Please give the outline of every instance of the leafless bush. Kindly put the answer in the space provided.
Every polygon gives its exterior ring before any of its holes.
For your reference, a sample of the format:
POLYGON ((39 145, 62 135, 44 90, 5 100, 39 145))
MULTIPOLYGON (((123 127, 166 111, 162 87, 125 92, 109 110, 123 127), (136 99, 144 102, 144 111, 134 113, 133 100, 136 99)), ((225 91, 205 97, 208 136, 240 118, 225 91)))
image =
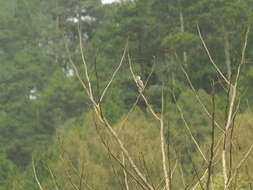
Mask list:
MULTIPOLYGON (((214 168, 220 167, 223 178, 223 190, 232 189, 231 186, 235 189, 239 172, 243 164, 249 156, 253 147, 252 143, 247 152, 243 154, 240 159, 232 160, 231 157, 236 153, 232 151, 235 119, 239 105, 239 101, 237 101, 237 94, 238 82, 240 75, 241 69, 245 62, 245 53, 247 45, 249 32, 249 27, 247 30, 241 56, 241 61, 237 69, 235 80, 228 79, 223 74, 213 59, 201 33, 199 27, 197 27, 200 39, 211 63, 217 72, 217 74, 223 81, 226 85, 226 90, 229 94, 228 107, 224 125, 220 124, 216 119, 215 110, 215 93, 212 94, 212 111, 208 110, 205 105, 201 100, 192 83, 182 63, 181 66, 183 72, 197 100, 202 107, 204 112, 209 118, 211 122, 210 146, 207 152, 202 150, 202 147, 192 133, 191 128, 186 120, 184 116, 184 111, 180 105, 176 104, 182 120, 191 139, 200 154, 204 164, 204 168, 200 171, 195 170, 194 174, 198 178, 190 184, 186 184, 184 172, 176 152, 170 149, 170 145, 165 142, 164 112, 164 100, 163 89, 161 92, 161 110, 158 114, 153 108, 145 94, 145 90, 140 90, 135 102, 132 106, 128 113, 122 121, 118 129, 113 128, 111 124, 103 113, 101 102, 105 96, 124 62, 127 61, 131 72, 133 81, 135 81, 137 76, 133 69, 132 65, 131 58, 128 52, 128 45, 126 44, 121 60, 103 91, 96 102, 93 93, 94 88, 91 84, 89 70, 84 55, 80 29, 79 28, 80 50, 83 64, 85 79, 82 78, 74 62, 69 53, 69 61, 73 67, 77 76, 91 103, 96 119, 95 123, 97 127, 98 133, 102 143, 110 156, 115 161, 112 165, 116 163, 122 170, 124 176, 117 176, 122 179, 122 187, 127 190, 135 188, 148 190, 163 189, 169 190, 173 189, 173 181, 175 177, 175 172, 179 173, 182 179, 182 184, 181 189, 215 189, 213 182, 214 174, 214 168), (158 184, 154 184, 151 179, 152 178, 148 168, 145 164, 145 158, 143 161, 142 170, 137 162, 137 155, 132 155, 129 151, 124 138, 120 135, 122 127, 126 122, 130 114, 136 106, 140 98, 142 98, 154 119, 159 123, 160 153, 160 162, 163 178, 158 184), (105 132, 99 132, 99 125, 103 125, 105 132), (170 157, 175 157, 172 164, 170 157), (130 186, 134 183, 138 186, 130 186)), ((80 181, 78 185, 73 181, 70 174, 66 171, 67 178, 71 184, 73 189, 79 190, 83 189, 82 183, 84 182, 86 188, 93 189, 89 182, 84 179, 83 168, 79 174, 80 181)), ((33 169, 35 178, 40 190, 44 190, 39 180, 35 165, 33 160, 33 169)), ((57 182, 52 169, 48 167, 56 190, 59 189, 57 182)), ((152 70, 144 85, 145 88, 152 73, 152 70)), ((175 54, 176 59, 180 62, 180 58, 175 54)), ((64 43, 68 52, 68 43, 64 43)), ((213 89, 216 87, 212 85, 213 89)))

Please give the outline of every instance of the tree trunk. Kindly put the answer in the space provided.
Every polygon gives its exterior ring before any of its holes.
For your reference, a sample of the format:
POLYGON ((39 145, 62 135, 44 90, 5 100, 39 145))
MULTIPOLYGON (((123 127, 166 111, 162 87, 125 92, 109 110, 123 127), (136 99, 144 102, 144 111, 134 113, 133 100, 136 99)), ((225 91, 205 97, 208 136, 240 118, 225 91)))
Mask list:
MULTIPOLYGON (((179 14, 180 18, 180 24, 182 34, 184 31, 185 33, 184 21, 183 12, 182 14, 182 9, 180 9, 180 14, 179 12, 180 16, 179 14)), ((187 66, 187 54, 184 48, 183 53, 183 61, 185 66, 187 66)))
POLYGON ((228 32, 224 23, 223 22, 224 38, 224 47, 225 59, 225 63, 227 67, 227 78, 229 82, 231 78, 231 62, 230 47, 229 36, 228 32))

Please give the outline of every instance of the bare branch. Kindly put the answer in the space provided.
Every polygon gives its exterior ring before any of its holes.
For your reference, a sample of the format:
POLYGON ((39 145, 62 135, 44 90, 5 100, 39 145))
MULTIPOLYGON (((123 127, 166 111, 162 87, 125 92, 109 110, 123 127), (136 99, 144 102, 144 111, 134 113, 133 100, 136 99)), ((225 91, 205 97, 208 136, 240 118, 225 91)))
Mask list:
POLYGON ((37 176, 37 174, 35 166, 33 156, 32 159, 32 166, 34 174, 35 179, 38 185, 40 190, 44 190, 37 176))
POLYGON ((151 175, 150 174, 152 173, 148 167, 146 161, 145 160, 145 156, 141 151, 141 160, 142 158, 143 168, 144 168, 146 172, 147 178, 150 182, 151 184, 154 188, 155 190, 155 186, 153 182, 152 181, 151 175))
POLYGON ((110 125, 106 119, 104 117, 103 119, 104 123, 107 128, 108 128, 110 132, 113 136, 117 142, 122 151, 125 155, 129 162, 131 167, 132 167, 138 176, 148 188, 149 189, 153 190, 153 189, 152 185, 150 185, 146 178, 140 171, 134 162, 132 158, 129 154, 129 153, 125 147, 123 143, 118 136, 118 135, 110 125))
POLYGON ((184 116, 183 112, 180 106, 176 103, 176 105, 180 113, 181 117, 181 118, 183 121, 192 139, 198 150, 202 156, 206 163, 208 162, 204 154, 196 140, 191 132, 190 128, 189 128, 188 124, 185 119, 184 116))
POLYGON ((206 52, 207 52, 209 58, 214 67, 219 74, 224 80, 228 85, 230 85, 230 81, 228 81, 228 80, 222 73, 218 67, 215 63, 211 56, 211 55, 204 40, 200 31, 199 25, 197 25, 197 28, 199 36, 204 47, 206 52))
MULTIPOLYGON (((204 104, 200 98, 200 97, 197 92, 193 85, 189 76, 177 54, 176 52, 175 55, 178 60, 180 64, 181 69, 185 75, 188 82, 197 100, 202 107, 204 111, 207 115, 210 120, 212 120, 212 116, 210 112, 209 112, 204 104)), ((215 122, 214 120, 215 124, 218 128, 220 130, 224 133, 224 131, 221 127, 219 123, 215 120, 215 122)))
POLYGON ((237 84, 237 83, 239 79, 241 68, 241 67, 245 62, 245 54, 248 42, 248 38, 250 30, 250 26, 248 26, 245 36, 244 44, 243 46, 241 58, 241 61, 237 71, 236 80, 235 84, 237 84))
POLYGON ((163 168, 165 180, 166 188, 166 190, 170 190, 170 179, 168 175, 166 160, 165 150, 164 133, 164 122, 163 118, 164 110, 164 99, 163 88, 162 88, 161 105, 162 109, 161 109, 160 126, 160 138, 161 144, 162 160, 163 168))
MULTIPOLYGON (((102 143, 105 147, 107 151, 118 164, 119 162, 119 164, 129 175, 130 176, 144 189, 149 189, 144 185, 146 184, 143 184, 142 180, 139 180, 131 171, 127 169, 120 159, 115 156, 112 152, 109 146, 105 141, 101 135, 100 133, 99 135, 100 139, 102 143)), ((122 152, 123 154, 125 153, 123 152, 122 152)))
POLYGON ((242 51, 242 54, 241 61, 238 67, 237 72, 236 79, 234 85, 231 85, 231 96, 229 100, 229 105, 228 114, 225 127, 225 132, 223 144, 222 159, 223 172, 224 180, 224 190, 228 189, 228 179, 226 165, 226 138, 227 134, 226 134, 233 121, 233 115, 235 102, 237 89, 237 86, 240 74, 241 68, 245 61, 245 53, 248 41, 248 37, 250 29, 250 27, 248 27, 245 35, 245 39, 242 51))
MULTIPOLYGON (((148 189, 153 190, 153 189, 152 185, 150 185, 146 178, 141 172, 136 165, 133 160, 129 153, 125 147, 123 143, 116 132, 115 131, 111 126, 105 117, 103 116, 102 111, 100 105, 96 103, 93 97, 91 84, 89 78, 87 65, 84 58, 82 46, 82 42, 80 34, 80 29, 78 28, 79 35, 80 41, 80 45, 81 53, 83 61, 85 72, 86 79, 88 83, 88 87, 85 85, 83 85, 83 86, 87 93, 93 105, 94 110, 98 118, 106 127, 114 138, 118 144, 120 148, 125 155, 126 157, 129 161, 131 167, 133 168, 137 175, 143 182, 148 189)), ((84 84, 81 79, 79 75, 79 73, 78 75, 79 81, 83 84, 84 84)), ((72 64, 74 66, 72 59, 70 59, 72 64)), ((65 44, 66 48, 68 49, 66 42, 65 44)), ((76 68, 76 72, 78 73, 78 70, 76 68)))
POLYGON ((81 75, 80 77, 79 72, 71 57, 70 52, 68 45, 66 41, 66 38, 64 41, 65 44, 65 48, 67 52, 69 61, 72 66, 74 69, 77 77, 79 81, 85 90, 88 95, 89 95, 89 91, 88 88, 81 78, 81 75))
POLYGON ((171 174, 170 179, 172 180, 174 172, 175 172, 178 165, 178 160, 177 158, 174 166, 171 171, 171 174))
POLYGON ((207 168, 201 178, 200 177, 198 181, 192 189, 193 190, 195 190, 197 187, 205 177, 208 172, 208 170, 207 168))
POLYGON ((87 65, 84 57, 83 49, 82 38, 79 24, 78 26, 79 42, 80 50, 83 63, 85 74, 88 85, 89 92, 90 98, 94 101, 92 90, 89 76, 88 71, 87 65))
POLYGON ((47 165, 47 167, 50 173, 52 179, 55 185, 55 189, 58 190, 59 190, 59 186, 56 180, 55 176, 52 171, 50 167, 47 165))
POLYGON ((79 189, 81 190, 82 188, 83 183, 84 171, 84 160, 82 157, 82 162, 81 160, 82 164, 80 173, 79 177, 80 175, 79 185, 79 189))
POLYGON ((150 111, 155 118, 160 121, 161 119, 154 111, 152 107, 148 102, 148 101, 142 92, 141 95, 143 99, 148 107, 150 111))
POLYGON ((180 174, 184 188, 185 190, 186 186, 185 179, 183 170, 181 162, 179 160, 179 166, 180 174))
POLYGON ((68 172, 66 168, 65 167, 65 172, 67 176, 70 183, 75 190, 80 190, 76 184, 72 181, 72 177, 69 172, 68 172))
POLYGON ((246 161, 250 154, 253 148, 253 143, 252 143, 249 149, 242 159, 241 160, 237 166, 234 174, 230 179, 227 184, 227 187, 229 187, 229 186, 234 178, 235 178, 237 174, 239 169, 244 162, 246 161))
POLYGON ((121 59, 120 63, 114 72, 112 76, 110 81, 109 81, 107 85, 103 91, 99 101, 99 103, 102 102, 103 98, 105 95, 108 89, 112 83, 112 82, 114 79, 117 73, 121 67, 124 60, 128 44, 128 41, 124 49, 124 52, 121 59))
POLYGON ((212 123, 211 140, 210 155, 210 159, 208 165, 208 174, 206 186, 206 190, 209 190, 209 186, 212 178, 213 165, 214 153, 214 145, 215 141, 214 137, 215 133, 213 132, 215 132, 214 128, 215 130, 215 122, 214 124, 215 118, 215 100, 214 87, 214 83, 212 83, 212 103, 213 107, 212 114, 212 123))
MULTIPOLYGON (((220 142, 221 143, 223 138, 223 134, 222 134, 215 147, 214 148, 215 156, 214 154, 213 161, 218 155, 218 151, 220 146, 220 142)), ((197 182, 193 187, 192 190, 195 190, 197 187, 200 181, 201 181, 204 179, 208 171, 208 166, 205 171, 202 175, 200 179, 201 180, 197 182)), ((216 162, 219 163, 219 161, 216 162)), ((215 164, 216 163, 212 164, 215 165, 215 164)))
POLYGON ((124 181, 126 190, 129 190, 128 178, 127 173, 125 169, 126 167, 124 154, 122 151, 122 163, 124 166, 123 170, 124 176, 124 181))

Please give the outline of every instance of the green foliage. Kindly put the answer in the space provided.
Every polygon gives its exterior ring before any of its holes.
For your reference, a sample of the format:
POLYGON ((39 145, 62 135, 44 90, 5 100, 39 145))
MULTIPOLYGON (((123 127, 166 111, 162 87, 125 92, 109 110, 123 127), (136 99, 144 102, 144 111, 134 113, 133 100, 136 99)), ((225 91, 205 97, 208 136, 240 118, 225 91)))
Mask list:
MULTIPOLYGON (((112 149, 113 154, 120 159, 122 159, 120 150, 117 147, 114 140, 109 138, 108 134, 95 118, 94 113, 90 112, 75 119, 68 120, 61 128, 58 128, 58 138, 55 138, 55 142, 49 149, 42 151, 37 151, 34 155, 37 170, 43 186, 49 188, 53 188, 53 182, 48 172, 48 166, 52 170, 57 178, 57 183, 60 184, 60 188, 65 189, 71 188, 68 177, 68 171, 72 178, 73 182, 78 183, 79 178, 75 171, 76 170, 80 172, 82 167, 83 167, 87 182, 94 188, 97 189, 101 188, 108 189, 120 188, 120 184, 118 182, 123 176, 122 170, 121 170, 119 165, 112 157, 108 155, 106 148, 101 143, 100 135, 102 135, 103 139, 109 143, 112 149), (112 164, 115 165, 112 169, 112 164), (95 171, 96 175, 93 175, 95 171)), ((157 173, 153 180, 157 183, 159 182, 161 170, 157 159, 162 160, 158 150, 154 151, 156 146, 159 145, 159 131, 155 122, 150 122, 145 119, 144 113, 137 108, 130 116, 128 121, 122 126, 122 122, 125 116, 119 122, 114 125, 115 130, 120 131, 120 135, 127 143, 126 145, 131 153, 137 159, 144 159, 151 172, 157 173)), ((142 162, 138 162, 138 165, 142 166, 142 162)))
POLYGON ((15 170, 16 170, 15 166, 9 160, 5 158, 4 154, 1 150, 0 155, 0 189, 6 189, 11 188, 12 178, 15 174, 15 170))
MULTIPOLYGON (((194 93, 190 89, 180 94, 177 103, 179 107, 178 109, 176 105, 173 106, 173 112, 170 112, 167 114, 172 116, 169 122, 168 140, 182 156, 184 161, 189 163, 189 157, 193 152, 197 152, 197 150, 193 140, 192 141, 191 135, 187 128, 189 127, 193 136, 200 145, 205 142, 210 133, 211 127, 211 121, 203 110, 203 108, 196 98, 194 93)), ((210 112, 211 105, 212 107, 211 101, 211 97, 202 90, 201 89, 198 93, 201 100, 210 112)))

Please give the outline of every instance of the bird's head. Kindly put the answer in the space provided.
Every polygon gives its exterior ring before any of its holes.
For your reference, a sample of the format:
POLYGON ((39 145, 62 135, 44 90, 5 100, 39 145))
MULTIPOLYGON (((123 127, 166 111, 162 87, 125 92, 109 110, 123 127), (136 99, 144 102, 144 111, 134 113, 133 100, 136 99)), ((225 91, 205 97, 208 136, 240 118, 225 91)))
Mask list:
POLYGON ((140 80, 141 78, 138 74, 135 78, 136 80, 140 80))

